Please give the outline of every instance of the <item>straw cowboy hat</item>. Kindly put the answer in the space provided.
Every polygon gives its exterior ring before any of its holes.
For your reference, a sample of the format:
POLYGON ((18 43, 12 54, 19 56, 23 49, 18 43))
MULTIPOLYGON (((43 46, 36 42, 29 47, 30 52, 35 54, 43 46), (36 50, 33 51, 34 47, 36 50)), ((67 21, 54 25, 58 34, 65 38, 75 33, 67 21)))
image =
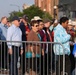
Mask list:
POLYGON ((67 24, 74 26, 76 25, 76 21, 71 21, 73 20, 69 19, 69 23, 67 24))
POLYGON ((76 25, 76 21, 72 21, 72 25, 76 26, 74 25, 76 25))
POLYGON ((31 19, 31 21, 34 20, 43 20, 38 16, 33 16, 35 17, 31 19))
POLYGON ((43 20, 38 16, 34 16, 34 20, 43 20))

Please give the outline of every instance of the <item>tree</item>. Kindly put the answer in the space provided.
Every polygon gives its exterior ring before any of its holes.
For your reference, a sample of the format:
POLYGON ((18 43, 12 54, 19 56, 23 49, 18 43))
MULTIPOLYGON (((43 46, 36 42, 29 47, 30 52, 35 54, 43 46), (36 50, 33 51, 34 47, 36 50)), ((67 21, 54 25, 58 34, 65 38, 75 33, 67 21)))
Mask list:
POLYGON ((45 13, 41 10, 39 10, 41 9, 37 7, 33 5, 34 6, 30 6, 29 8, 23 10, 23 14, 25 14, 29 17, 29 21, 35 16, 40 16, 42 19, 42 15, 45 13))
POLYGON ((12 17, 15 15, 19 16, 20 17, 26 14, 28 16, 29 20, 30 23, 30 21, 34 16, 38 16, 42 18, 47 18, 52 19, 51 15, 48 13, 43 11, 38 7, 37 7, 34 5, 33 5, 28 8, 23 10, 23 12, 12 12, 9 14, 14 14, 9 16, 12 17))
POLYGON ((19 17, 23 16, 23 13, 15 11, 12 11, 10 14, 9 12, 10 16, 8 19, 11 21, 11 19, 15 16, 19 16, 19 17))
POLYGON ((43 19, 46 19, 47 18, 51 20, 52 19, 51 15, 47 12, 44 12, 44 14, 42 16, 43 19))

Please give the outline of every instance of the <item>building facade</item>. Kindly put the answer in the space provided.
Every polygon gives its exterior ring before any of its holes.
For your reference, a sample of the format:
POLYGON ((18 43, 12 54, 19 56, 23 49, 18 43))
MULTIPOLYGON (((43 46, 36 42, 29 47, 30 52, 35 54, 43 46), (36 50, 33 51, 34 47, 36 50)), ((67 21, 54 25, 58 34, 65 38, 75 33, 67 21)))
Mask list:
POLYGON ((58 9, 60 9, 59 12, 59 17, 61 17, 63 13, 63 15, 65 15, 70 18, 73 19, 75 19, 76 17, 76 0, 59 0, 59 5, 62 7, 58 9), (61 12, 62 14, 60 14, 61 12))
POLYGON ((58 5, 59 1, 58 3, 59 0, 35 0, 35 5, 39 7, 40 7, 40 9, 44 11, 49 12, 49 14, 53 17, 56 15, 57 16, 57 14, 56 14, 55 13, 54 11, 56 11, 56 13, 57 13, 58 10, 53 8, 55 7, 54 6, 58 5))
POLYGON ((39 7, 40 7, 41 10, 51 13, 49 14, 52 15, 53 18, 58 18, 58 19, 63 16, 65 15, 66 16, 71 18, 75 18, 76 16, 76 0, 35 0, 35 5, 39 7), (53 7, 57 6, 57 8, 55 8, 53 7))
POLYGON ((30 7, 31 6, 29 6, 25 4, 24 3, 22 7, 24 8, 22 9, 26 9, 30 7))

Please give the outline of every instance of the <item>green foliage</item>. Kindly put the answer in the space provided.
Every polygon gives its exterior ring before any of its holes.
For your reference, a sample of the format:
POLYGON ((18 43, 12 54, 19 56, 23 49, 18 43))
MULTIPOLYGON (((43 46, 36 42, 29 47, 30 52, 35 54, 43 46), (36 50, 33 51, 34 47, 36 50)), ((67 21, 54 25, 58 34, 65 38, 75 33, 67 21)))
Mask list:
POLYGON ((12 17, 15 16, 19 16, 19 17, 23 16, 23 13, 15 11, 12 12, 8 14, 10 14, 10 17, 8 18, 11 22, 12 17))
POLYGON ((32 6, 27 9, 23 10, 23 14, 25 14, 29 17, 29 21, 35 16, 40 16, 42 19, 42 15, 45 13, 41 10, 40 9, 40 8, 33 5, 34 6, 32 6))
POLYGON ((11 12, 10 15, 9 19, 11 19, 14 15, 15 17, 15 15, 20 17, 24 15, 27 15, 29 19, 29 23, 31 19, 35 16, 39 16, 44 19, 47 18, 52 19, 51 15, 50 14, 43 11, 38 7, 37 7, 33 5, 28 8, 23 10, 23 12, 19 12, 15 11, 11 12))
POLYGON ((44 19, 48 18, 49 19, 51 20, 52 19, 51 15, 47 12, 44 12, 43 16, 41 17, 44 19))

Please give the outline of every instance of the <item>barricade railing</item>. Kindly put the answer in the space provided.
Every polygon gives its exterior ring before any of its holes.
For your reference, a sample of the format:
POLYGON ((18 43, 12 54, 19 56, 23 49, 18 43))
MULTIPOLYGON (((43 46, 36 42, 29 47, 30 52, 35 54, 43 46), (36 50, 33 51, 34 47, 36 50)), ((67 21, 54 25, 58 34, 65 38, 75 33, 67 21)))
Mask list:
MULTIPOLYGON (((53 46, 56 45, 58 45, 62 47, 64 52, 64 48, 62 44, 61 43, 51 42, 46 42, 30 41, 4 41, 0 40, 0 74, 3 75, 1 74, 9 75, 61 75, 60 71, 61 67, 60 65, 61 63, 59 57, 56 57, 58 56, 54 54, 53 46), (12 48, 13 49, 9 51, 10 46, 9 49, 7 45, 7 44, 12 47, 12 48), (20 52, 22 49, 23 51, 23 53, 21 56, 20 52), (21 49, 20 46, 17 45, 19 44, 23 44, 22 45, 21 49), (58 62, 59 65, 57 65, 57 60, 58 62), (10 51, 10 55, 9 53, 10 51), (58 74, 57 73, 58 70, 58 74), (23 49, 22 48, 23 46, 23 49), (12 54, 11 52, 12 51, 12 54)), ((62 64, 63 68, 62 75, 65 75, 65 55, 63 52, 63 62, 62 64)))

